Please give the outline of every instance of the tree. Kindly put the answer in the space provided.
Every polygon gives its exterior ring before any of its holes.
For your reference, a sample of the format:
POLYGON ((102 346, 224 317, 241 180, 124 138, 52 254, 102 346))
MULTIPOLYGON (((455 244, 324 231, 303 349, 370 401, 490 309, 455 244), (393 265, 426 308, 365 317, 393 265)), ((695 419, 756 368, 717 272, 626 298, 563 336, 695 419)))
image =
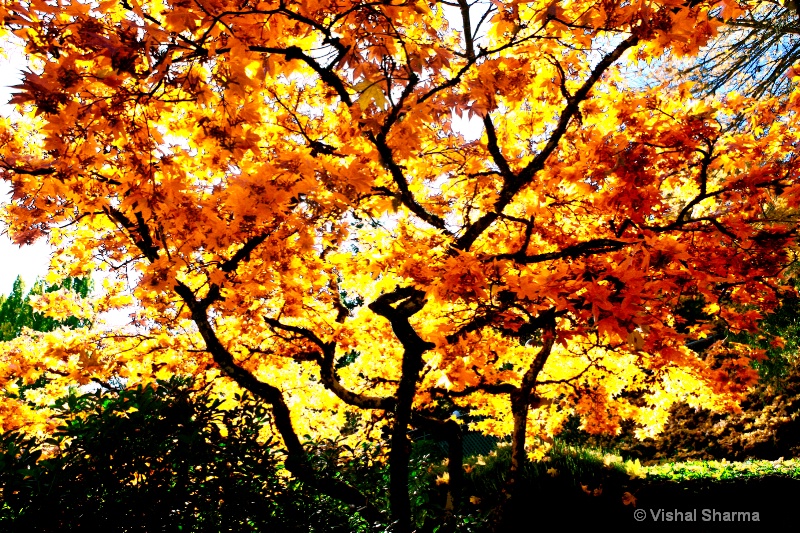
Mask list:
MULTIPOLYGON (((88 327, 91 323, 79 312, 74 315, 69 310, 80 310, 88 299, 91 286, 91 278, 67 278, 48 284, 41 280, 37 281, 29 292, 25 293, 22 278, 17 276, 9 296, 0 295, 0 342, 16 339, 28 332, 52 332, 60 328, 76 329, 88 327), (35 310, 36 300, 44 294, 51 302, 60 302, 57 319, 35 310)), ((5 414, 0 424, 0 431, 16 429, 24 425, 24 421, 34 418, 46 423, 49 417, 48 412, 35 402, 26 400, 27 395, 35 396, 43 390, 51 380, 47 375, 40 374, 33 380, 24 380, 18 371, 22 369, 12 353, 6 356, 10 365, 14 365, 4 377, 5 390, 0 395, 0 410, 5 414)), ((24 336, 19 342, 27 342, 28 337, 24 336)), ((49 396, 45 394, 39 398, 49 396)))
POLYGON ((58 291, 68 291, 84 299, 88 297, 91 283, 89 278, 67 278, 61 282, 51 285, 46 285, 39 280, 27 294, 24 293, 24 287, 21 277, 17 277, 13 285, 11 293, 7 296, 0 296, 0 340, 6 341, 18 337, 25 327, 42 332, 47 332, 63 326, 74 328, 88 325, 87 320, 69 316, 65 321, 59 321, 35 311, 31 303, 32 298, 45 293, 52 293, 58 291))
POLYGON ((695 100, 686 86, 640 89, 627 82, 626 65, 671 53, 693 55, 720 26, 705 2, 690 7, 674 2, 339 2, 242 1, 49 3, 3 0, 0 17, 8 31, 25 42, 31 69, 13 99, 20 116, 2 123, 0 165, 15 193, 5 218, 19 244, 48 235, 65 274, 79 275, 91 267, 119 273, 119 283, 108 283, 105 307, 135 302, 141 309, 131 328, 117 334, 87 329, 14 344, 3 356, 17 363, 2 374, 32 380, 44 373, 64 383, 120 375, 135 382, 187 373, 229 395, 243 388, 268 404, 293 476, 355 507, 370 521, 384 520, 381 510, 355 487, 313 467, 300 435, 345 435, 353 441, 389 437, 390 515, 397 532, 412 529, 408 489, 409 427, 425 427, 451 438, 450 501, 458 508, 461 476, 457 411, 469 407, 479 430, 511 440, 510 492, 522 465, 570 414, 579 414, 587 430, 614 432, 623 418, 635 419, 643 432, 656 430, 677 398, 716 408, 735 408, 736 397, 757 377, 750 360, 762 354, 744 349, 709 362, 684 345, 712 333, 721 321, 731 331, 753 330, 760 312, 774 305, 797 225, 768 217, 767 204, 798 207, 795 95, 784 101, 747 99, 695 100), (702 298, 707 319, 683 327, 677 310, 684 300, 702 298), (456 117, 479 119, 483 135, 472 141, 456 127, 456 117), (730 117, 746 111, 750 128, 731 128, 730 117))

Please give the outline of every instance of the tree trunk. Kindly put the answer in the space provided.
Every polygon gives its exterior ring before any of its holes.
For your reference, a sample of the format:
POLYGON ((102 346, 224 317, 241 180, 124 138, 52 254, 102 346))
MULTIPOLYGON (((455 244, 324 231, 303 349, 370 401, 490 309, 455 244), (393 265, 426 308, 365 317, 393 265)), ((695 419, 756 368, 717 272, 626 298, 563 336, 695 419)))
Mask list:
POLYGON ((408 488, 409 476, 410 444, 407 434, 412 412, 412 406, 423 362, 422 356, 425 351, 435 348, 434 344, 425 341, 418 335, 409 322, 409 318, 423 308, 426 302, 424 293, 412 287, 404 287, 380 296, 368 306, 372 311, 386 318, 390 321, 394 333, 404 348, 401 370, 402 374, 396 395, 397 403, 394 413, 394 422, 391 435, 391 447, 389 455, 390 484, 389 491, 390 512, 393 524, 393 530, 398 533, 411 533, 411 506, 408 488))
POLYGON ((510 397, 514 426, 512 431, 511 448, 511 462, 509 474, 504 491, 506 495, 505 509, 501 510, 501 516, 497 522, 499 524, 509 524, 516 521, 515 518, 517 514, 519 479, 522 474, 527 458, 525 446, 526 442, 527 419, 536 381, 552 350, 555 339, 555 316, 551 312, 542 334, 543 344, 526 373, 519 388, 510 393, 510 397))
POLYGON ((390 511, 395 531, 399 533, 409 533, 411 529, 411 507, 408 487, 409 477, 409 465, 411 446, 408 436, 408 430, 411 419, 411 409, 422 364, 421 354, 410 354, 406 352, 403 359, 402 376, 397 395, 398 402, 395 412, 395 418, 391 435, 391 447, 389 455, 389 466, 390 478, 389 493, 390 511))

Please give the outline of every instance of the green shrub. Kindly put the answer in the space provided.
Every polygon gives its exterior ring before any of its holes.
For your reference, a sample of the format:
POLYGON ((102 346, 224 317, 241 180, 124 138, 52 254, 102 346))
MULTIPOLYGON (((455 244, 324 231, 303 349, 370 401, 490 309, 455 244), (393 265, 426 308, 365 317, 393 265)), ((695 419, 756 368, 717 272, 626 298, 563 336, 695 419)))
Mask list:
POLYGON ((6 433, 0 440, 0 486, 3 502, 0 512, 0 529, 40 531, 227 531, 336 532, 367 531, 366 524, 351 510, 283 474, 282 456, 274 442, 260 442, 258 436, 262 426, 270 421, 265 406, 246 398, 239 409, 220 410, 221 401, 203 392, 192 392, 191 382, 175 378, 154 386, 71 395, 57 404, 64 423, 50 440, 39 442, 18 433, 6 433), (61 451, 53 457, 36 462, 44 446, 60 447, 61 451))

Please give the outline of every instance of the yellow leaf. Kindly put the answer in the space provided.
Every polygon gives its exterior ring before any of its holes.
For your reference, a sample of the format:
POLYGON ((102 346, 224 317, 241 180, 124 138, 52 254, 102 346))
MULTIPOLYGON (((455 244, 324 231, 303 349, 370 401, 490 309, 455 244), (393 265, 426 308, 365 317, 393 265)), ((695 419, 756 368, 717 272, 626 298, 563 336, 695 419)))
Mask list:
POLYGON ((251 79, 255 79, 257 75, 261 72, 263 68, 263 64, 261 60, 253 60, 246 65, 244 69, 246 76, 251 79))

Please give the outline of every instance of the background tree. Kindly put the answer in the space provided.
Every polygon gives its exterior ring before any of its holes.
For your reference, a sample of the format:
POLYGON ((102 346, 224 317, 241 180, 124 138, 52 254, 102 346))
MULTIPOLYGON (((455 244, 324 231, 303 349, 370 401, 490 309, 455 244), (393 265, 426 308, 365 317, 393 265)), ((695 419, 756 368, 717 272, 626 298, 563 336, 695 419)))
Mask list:
POLYGON ((709 95, 719 91, 725 93, 736 90, 753 97, 788 95, 796 82, 792 79, 798 74, 794 69, 800 62, 800 14, 794 1, 782 3, 767 0, 763 1, 741 3, 739 9, 734 2, 721 8, 720 17, 724 15, 731 16, 719 30, 719 35, 681 70, 681 75, 697 83, 695 90, 701 96, 709 95))
MULTIPOLYGON (((29 337, 20 338, 25 330, 32 332, 52 332, 61 328, 70 329, 85 328, 90 325, 90 320, 83 315, 77 316, 72 315, 68 312, 86 306, 92 284, 90 278, 66 278, 59 282, 48 284, 38 279, 31 290, 25 293, 22 278, 17 277, 8 296, 0 295, 0 342, 19 339, 15 342, 29 342, 29 337), (43 295, 67 305, 58 305, 59 319, 35 310, 36 300, 43 295)), ((48 375, 41 375, 36 379, 26 381, 14 371, 22 369, 11 353, 7 356, 10 366, 5 390, 0 393, 0 401, 5 415, 0 423, 0 430, 18 429, 32 419, 40 421, 39 427, 51 425, 46 422, 50 412, 46 408, 47 400, 38 404, 31 399, 47 397, 47 386, 52 380, 48 375)), ((63 390, 63 386, 58 386, 59 390, 63 390)))
POLYGON ((52 293, 60 290, 69 291, 84 299, 88 297, 92 281, 88 278, 67 278, 60 283, 45 285, 43 281, 37 281, 29 292, 25 293, 21 277, 16 277, 11 293, 7 296, 0 296, 0 340, 7 341, 19 336, 23 328, 27 327, 35 331, 48 332, 63 326, 71 328, 83 327, 89 325, 87 320, 76 317, 68 317, 63 320, 58 320, 35 311, 31 303, 31 298, 44 293, 52 293))
MULTIPOLYGON (((707 4, 677 9, 673 1, 628 3, 374 2, 106 2, 97 6, 2 0, 0 12, 4 27, 25 41, 31 67, 13 100, 21 117, 1 124, 0 165, 15 194, 5 216, 18 243, 48 235, 64 274, 79 275, 94 267, 121 274, 107 289, 106 307, 133 299, 142 309, 129 330, 63 332, 7 345, 1 380, 53 377, 53 386, 119 375, 136 382, 186 373, 230 396, 245 388, 268 405, 292 474, 310 486, 357 508, 368 522, 385 518, 369 495, 314 465, 300 435, 346 436, 354 441, 389 436, 389 506, 396 531, 411 531, 408 428, 426 426, 457 435, 452 409, 469 404, 485 433, 511 438, 511 483, 529 455, 575 412, 593 432, 615 432, 622 418, 631 418, 651 433, 663 423, 668 405, 679 398, 715 408, 734 408, 736 397, 756 378, 747 350, 712 365, 684 345, 713 332, 713 323, 683 329, 674 310, 684 298, 703 297, 706 312, 736 331, 753 329, 760 314, 747 306, 770 308, 796 227, 792 221, 770 218, 767 203, 798 207, 796 116, 785 101, 736 99, 696 102, 686 87, 631 88, 622 67, 629 62, 697 52, 720 26, 707 4), (470 141, 454 126, 456 116, 479 118, 482 137, 470 141), (731 129, 730 116, 746 111, 751 128, 731 129)), ((458 506, 459 460, 449 463, 452 506, 458 506)))

